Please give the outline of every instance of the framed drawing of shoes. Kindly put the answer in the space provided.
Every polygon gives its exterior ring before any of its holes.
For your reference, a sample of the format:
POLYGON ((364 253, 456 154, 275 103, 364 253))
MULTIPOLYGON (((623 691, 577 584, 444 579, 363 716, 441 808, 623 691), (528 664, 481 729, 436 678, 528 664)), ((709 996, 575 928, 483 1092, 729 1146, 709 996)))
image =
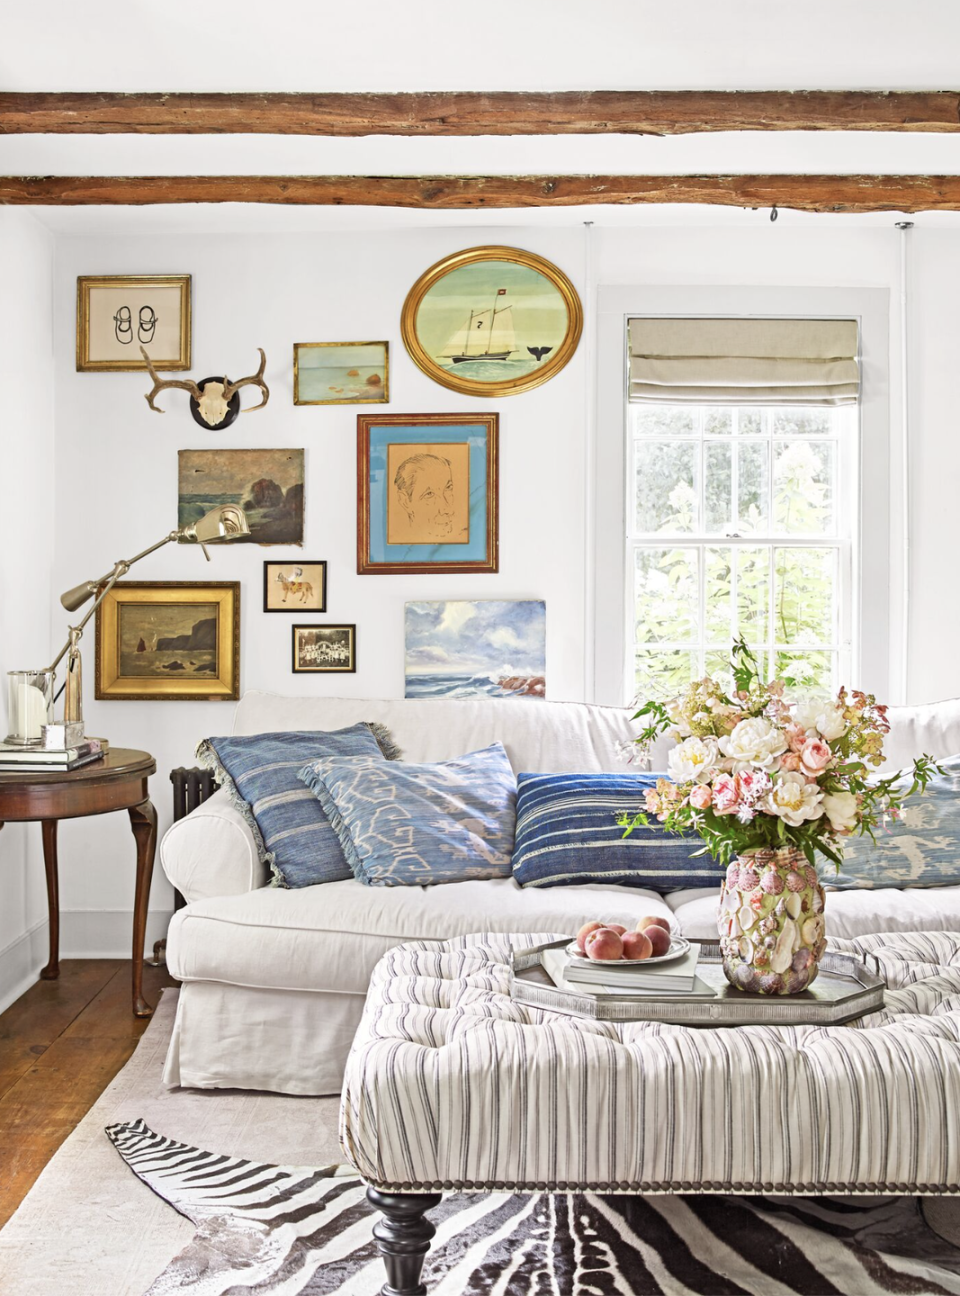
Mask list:
POLYGON ((79 372, 114 371, 147 371, 139 347, 149 345, 151 360, 157 370, 183 370, 191 368, 191 275, 182 274, 162 276, 79 276, 77 283, 77 322, 76 367, 79 372))

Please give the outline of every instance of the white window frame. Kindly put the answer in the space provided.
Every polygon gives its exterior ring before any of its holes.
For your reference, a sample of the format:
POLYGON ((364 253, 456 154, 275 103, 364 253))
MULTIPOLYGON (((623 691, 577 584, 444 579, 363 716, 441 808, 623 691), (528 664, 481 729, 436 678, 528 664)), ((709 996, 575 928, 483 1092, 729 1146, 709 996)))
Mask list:
POLYGON ((841 596, 849 611, 849 624, 839 627, 846 652, 840 661, 851 670, 843 682, 888 696, 890 683, 890 601, 888 576, 891 542, 889 496, 889 292, 885 289, 835 289, 647 286, 637 287, 601 287, 598 292, 598 409, 595 473, 595 624, 586 628, 594 642, 594 678, 587 681, 592 700, 609 705, 626 706, 633 698, 632 622, 633 578, 627 546, 635 542, 627 508, 632 491, 632 432, 628 423, 628 365, 627 320, 638 317, 703 316, 854 318, 859 322, 862 384, 857 436, 846 452, 855 456, 849 467, 858 465, 859 525, 852 536, 849 570, 853 579, 853 597, 841 596))

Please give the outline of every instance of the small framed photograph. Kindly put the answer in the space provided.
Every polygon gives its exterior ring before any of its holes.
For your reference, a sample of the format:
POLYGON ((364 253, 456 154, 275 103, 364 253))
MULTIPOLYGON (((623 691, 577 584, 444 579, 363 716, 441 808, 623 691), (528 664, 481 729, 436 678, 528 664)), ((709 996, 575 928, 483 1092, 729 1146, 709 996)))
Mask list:
POLYGON ((263 612, 325 612, 327 608, 327 562, 302 560, 282 562, 268 560, 264 562, 264 589, 263 612))
POLYGON ((239 642, 240 582, 119 582, 109 591, 96 612, 96 654, 95 695, 98 700, 162 700, 179 701, 236 700, 240 697, 239 642))
POLYGON ((140 347, 147 351, 156 370, 185 370, 191 368, 191 275, 139 276, 79 276, 77 283, 77 324, 76 367, 79 372, 116 371, 147 371, 140 347))
POLYGON ((293 625, 292 630, 292 669, 294 673, 354 673, 356 669, 356 625, 331 625, 319 627, 315 625, 293 625))
POLYGON ((497 413, 459 414, 358 414, 358 574, 498 572, 498 417, 497 413))
POLYGON ((294 404, 299 405, 327 405, 389 403, 388 342, 319 343, 294 343, 294 404))

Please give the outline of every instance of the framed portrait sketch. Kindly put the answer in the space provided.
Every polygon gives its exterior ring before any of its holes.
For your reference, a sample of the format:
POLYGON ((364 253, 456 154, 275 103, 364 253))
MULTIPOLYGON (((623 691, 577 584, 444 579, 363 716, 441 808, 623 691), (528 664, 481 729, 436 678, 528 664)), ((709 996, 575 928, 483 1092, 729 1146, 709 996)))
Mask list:
POLYGON ((120 582, 111 589, 96 612, 96 698, 106 700, 235 700, 239 698, 239 636, 240 586, 238 582, 120 582))
POLYGON ((356 625, 293 625, 292 630, 292 669, 294 673, 354 673, 356 669, 356 625))
POLYGON ((358 415, 358 574, 498 572, 498 414, 358 415))
POLYGON ((402 339, 412 359, 429 377, 447 388, 470 395, 497 397, 526 391, 551 379, 567 364, 577 348, 584 321, 580 299, 570 280, 557 266, 532 253, 500 245, 467 249, 435 264, 414 284, 405 301, 401 319, 402 339))
POLYGON ((327 405, 389 403, 388 342, 294 343, 294 404, 299 405, 327 405))
POLYGON ((327 561, 297 560, 290 562, 283 562, 268 560, 264 562, 264 589, 263 612, 326 612, 327 588, 327 561))
POLYGON ((79 276, 77 283, 77 324, 76 369, 81 372, 108 371, 147 371, 140 348, 146 349, 156 370, 183 370, 191 368, 191 275, 150 276, 146 275, 120 276, 79 276))

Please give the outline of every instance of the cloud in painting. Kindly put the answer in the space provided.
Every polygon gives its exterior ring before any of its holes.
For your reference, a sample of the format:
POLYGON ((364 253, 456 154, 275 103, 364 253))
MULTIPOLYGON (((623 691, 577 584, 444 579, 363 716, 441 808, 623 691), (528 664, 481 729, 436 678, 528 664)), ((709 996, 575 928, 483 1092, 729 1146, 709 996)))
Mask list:
POLYGON ((452 676, 463 677, 457 687, 457 696, 473 696, 480 691, 491 692, 504 677, 541 678, 545 675, 545 603, 535 600, 459 600, 444 602, 413 602, 406 604, 406 668, 409 695, 426 696, 428 689, 436 696, 450 696, 454 690, 449 681, 452 676), (409 687, 412 676, 418 680, 415 688, 409 687), (470 681, 471 689, 462 687, 470 681))

